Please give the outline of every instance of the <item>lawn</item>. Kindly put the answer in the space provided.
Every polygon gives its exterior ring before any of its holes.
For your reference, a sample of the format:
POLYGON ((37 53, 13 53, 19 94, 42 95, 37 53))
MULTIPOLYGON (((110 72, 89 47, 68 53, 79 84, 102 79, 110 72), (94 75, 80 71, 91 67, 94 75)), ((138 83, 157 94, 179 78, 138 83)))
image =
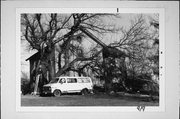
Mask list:
POLYGON ((61 97, 57 97, 49 96, 44 97, 29 95, 22 95, 21 98, 21 106, 137 106, 141 105, 150 106, 157 106, 159 105, 158 101, 152 101, 147 98, 141 97, 130 96, 114 95, 101 94, 87 95, 86 96, 73 94, 74 95, 62 95, 61 97))

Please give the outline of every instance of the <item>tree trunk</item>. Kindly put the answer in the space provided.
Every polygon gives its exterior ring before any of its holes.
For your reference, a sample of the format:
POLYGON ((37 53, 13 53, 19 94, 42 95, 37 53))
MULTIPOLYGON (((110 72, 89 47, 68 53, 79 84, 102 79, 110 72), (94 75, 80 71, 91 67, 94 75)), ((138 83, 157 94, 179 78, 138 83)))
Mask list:
POLYGON ((49 73, 50 77, 49 75, 49 81, 53 80, 55 77, 55 49, 52 49, 52 51, 49 58, 49 73))
POLYGON ((103 64, 104 74, 103 75, 105 76, 103 76, 105 83, 104 87, 105 85, 105 92, 108 93, 109 91, 109 86, 110 82, 109 79, 110 81, 109 77, 109 73, 108 64, 109 66, 108 62, 108 58, 104 56, 104 52, 103 55, 103 64))
MULTIPOLYGON (((70 62, 69 58, 70 58, 69 54, 69 50, 67 49, 65 52, 64 56, 65 60, 65 65, 69 64, 70 62)), ((68 72, 66 72, 65 75, 69 76, 71 74, 68 72)), ((69 45, 68 44, 68 46, 69 46, 69 45)))
POLYGON ((61 65, 61 55, 63 54, 59 53, 58 56, 58 70, 60 70, 62 66, 61 65))
POLYGON ((130 91, 131 90, 127 87, 125 82, 126 82, 127 79, 128 81, 127 70, 125 61, 125 57, 124 59, 123 57, 122 62, 121 68, 122 66, 121 70, 122 74, 123 81, 122 79, 122 84, 126 91, 130 91))

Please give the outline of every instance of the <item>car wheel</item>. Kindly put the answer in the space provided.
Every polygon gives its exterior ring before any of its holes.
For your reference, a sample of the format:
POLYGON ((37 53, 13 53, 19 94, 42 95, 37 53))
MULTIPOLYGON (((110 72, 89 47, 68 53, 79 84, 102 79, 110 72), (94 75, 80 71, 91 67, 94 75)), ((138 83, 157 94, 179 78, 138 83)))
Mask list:
POLYGON ((89 93, 88 90, 89 89, 83 89, 81 92, 82 95, 87 95, 89 93))
POLYGON ((55 97, 60 97, 61 95, 61 91, 59 90, 55 90, 53 93, 55 97))

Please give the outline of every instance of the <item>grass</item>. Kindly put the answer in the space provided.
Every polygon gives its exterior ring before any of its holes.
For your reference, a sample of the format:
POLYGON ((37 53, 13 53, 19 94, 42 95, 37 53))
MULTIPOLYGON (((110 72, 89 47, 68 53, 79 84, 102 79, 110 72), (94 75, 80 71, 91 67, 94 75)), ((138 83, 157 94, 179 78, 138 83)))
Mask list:
POLYGON ((21 96, 21 106, 137 106, 141 105, 150 106, 157 106, 159 105, 158 101, 154 102, 155 101, 150 101, 145 98, 141 98, 129 96, 115 95, 100 94, 98 94, 93 95, 88 95, 84 96, 80 95, 63 95, 60 97, 52 97, 54 96, 42 97, 29 95, 21 96))

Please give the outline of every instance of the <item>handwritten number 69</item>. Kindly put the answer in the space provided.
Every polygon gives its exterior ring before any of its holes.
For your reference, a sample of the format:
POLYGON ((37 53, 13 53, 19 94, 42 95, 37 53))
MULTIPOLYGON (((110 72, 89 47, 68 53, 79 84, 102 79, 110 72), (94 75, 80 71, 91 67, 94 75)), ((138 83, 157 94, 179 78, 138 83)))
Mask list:
POLYGON ((137 106, 137 108, 139 111, 143 111, 144 113, 145 107, 146 106, 137 106))

